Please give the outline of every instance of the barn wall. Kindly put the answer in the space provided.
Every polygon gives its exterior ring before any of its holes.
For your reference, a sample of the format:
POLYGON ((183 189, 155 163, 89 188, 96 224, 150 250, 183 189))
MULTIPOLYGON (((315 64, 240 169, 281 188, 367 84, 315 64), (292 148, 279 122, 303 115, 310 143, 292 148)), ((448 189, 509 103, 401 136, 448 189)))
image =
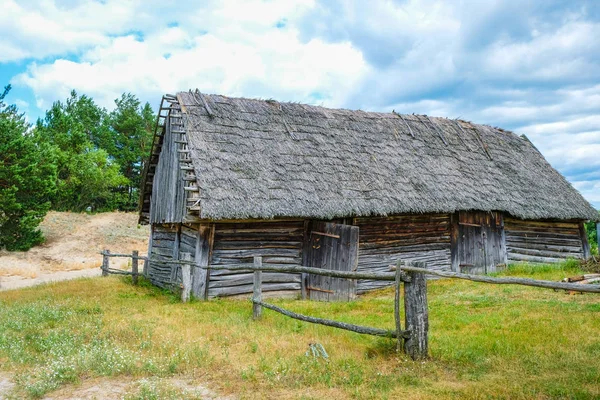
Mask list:
MULTIPOLYGON (((210 263, 211 266, 253 262, 253 256, 263 256, 263 264, 275 263, 279 264, 302 265, 302 250, 304 234, 304 221, 267 221, 247 223, 215 223, 214 228, 214 240, 210 263)), ((253 289, 253 273, 226 270, 210 270, 208 290, 208 297, 214 297, 247 294, 251 293, 253 289)), ((263 292, 274 291, 286 291, 292 293, 299 293, 301 288, 301 279, 300 274, 273 273, 263 272, 262 277, 263 284, 262 288, 263 292)))
POLYGON ((540 221, 522 220, 505 216, 505 226, 506 242, 509 262, 517 262, 552 263, 559 262, 567 258, 583 258, 584 252, 579 222, 559 221, 540 221))
MULTIPOLYGON (((425 215, 404 215, 389 217, 356 218, 354 224, 359 226, 359 248, 358 271, 365 272, 389 272, 389 264, 395 264, 398 259, 409 261, 423 261, 427 263, 428 268, 436 270, 451 270, 450 231, 450 214, 427 214, 425 215)), ((384 281, 359 280, 357 284, 357 293, 372 289, 382 287, 391 284, 384 281)))
POLYGON ((160 287, 167 287, 171 284, 172 278, 172 270, 170 264, 164 264, 175 259, 176 246, 177 240, 177 227, 169 225, 155 225, 152 227, 151 250, 150 248, 151 258, 148 267, 148 279, 154 284, 160 287))
POLYGON ((153 180, 151 201, 150 206, 150 223, 178 223, 182 222, 184 217, 186 200, 183 177, 183 172, 180 167, 178 148, 177 144, 174 142, 176 134, 172 133, 170 127, 170 118, 166 123, 166 127, 159 159, 153 180))

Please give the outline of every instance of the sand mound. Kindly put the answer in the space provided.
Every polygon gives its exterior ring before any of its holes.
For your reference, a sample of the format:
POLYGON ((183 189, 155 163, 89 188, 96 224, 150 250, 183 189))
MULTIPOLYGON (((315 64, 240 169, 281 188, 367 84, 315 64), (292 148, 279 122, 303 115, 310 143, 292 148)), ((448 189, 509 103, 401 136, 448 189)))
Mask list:
MULTIPOLYGON (((103 249, 109 249, 113 252, 129 253, 133 250, 139 250, 141 254, 146 254, 149 231, 148 226, 141 226, 137 224, 138 215, 134 213, 111 212, 93 215, 63 212, 49 212, 40 227, 46 237, 46 242, 25 252, 14 252, 0 251, 0 277, 4 289, 12 282, 25 279, 36 281, 48 281, 56 273, 58 279, 62 276, 77 276, 77 274, 63 274, 67 271, 80 271, 89 270, 83 276, 90 275, 90 270, 98 268, 101 264, 102 258, 99 252, 103 249)), ((111 267, 125 268, 131 259, 111 259, 111 267)), ((22 281, 17 287, 25 286, 22 281)))

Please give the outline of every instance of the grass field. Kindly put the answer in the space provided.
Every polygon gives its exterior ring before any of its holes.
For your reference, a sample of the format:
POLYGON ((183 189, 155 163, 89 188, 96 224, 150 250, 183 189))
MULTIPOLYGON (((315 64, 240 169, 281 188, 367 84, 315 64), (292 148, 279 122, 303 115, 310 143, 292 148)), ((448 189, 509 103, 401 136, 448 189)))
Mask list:
MULTIPOLYGON (((455 280, 432 281, 428 283, 431 361, 415 362, 396 352, 394 340, 371 337, 295 321, 265 309, 262 321, 252 321, 250 302, 242 300, 218 300, 180 304, 174 296, 146 284, 134 288, 126 279, 111 277, 78 280, 0 293, 0 372, 12 374, 15 386, 11 395, 15 398, 37 398, 100 378, 124 385, 124 397, 131 399, 171 398, 203 398, 199 393, 171 382, 184 382, 191 388, 197 382, 220 394, 243 398, 369 399, 390 398, 600 398, 600 295, 575 295, 536 288, 482 284, 455 280), (309 343, 323 344, 330 359, 306 356, 309 343)), ((333 304, 291 300, 272 300, 277 304, 301 313, 383 328, 393 328, 393 291, 386 290, 363 296, 357 302, 333 304)), ((516 265, 503 274, 557 280, 580 272, 571 263, 558 266, 536 268, 516 265)))

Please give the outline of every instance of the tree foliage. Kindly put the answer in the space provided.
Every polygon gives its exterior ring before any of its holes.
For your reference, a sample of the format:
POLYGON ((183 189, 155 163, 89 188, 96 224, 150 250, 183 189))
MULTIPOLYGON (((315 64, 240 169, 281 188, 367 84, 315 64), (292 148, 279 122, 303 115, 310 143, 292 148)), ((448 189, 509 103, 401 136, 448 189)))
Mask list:
MULTIPOLYGON (((592 254, 598 255, 600 250, 599 243, 599 239, 597 235, 596 221, 590 221, 585 224, 586 232, 587 230, 588 240, 591 248, 592 254)), ((599 212, 599 217, 600 215, 600 210, 599 212)))
POLYGON ((138 192, 144 160, 152 139, 152 128, 155 115, 147 102, 142 108, 140 101, 133 95, 128 93, 115 100, 116 108, 110 113, 96 104, 92 98, 72 91, 70 97, 64 102, 58 101, 47 111, 44 120, 38 120, 34 133, 38 143, 46 143, 55 147, 58 171, 57 184, 58 190, 53 199, 52 207, 57 210, 83 211, 89 207, 96 211, 119 210, 135 210, 138 205, 138 192))
POLYGON ((51 145, 56 153, 57 171, 57 191, 52 202, 52 207, 57 210, 83 211, 89 207, 95 210, 107 210, 117 208, 115 192, 120 188, 127 185, 128 181, 120 172, 119 166, 104 149, 99 148, 97 144, 109 135, 110 127, 107 112, 95 104, 91 98, 72 91, 66 102, 56 101, 46 113, 44 120, 38 120, 34 133, 37 143, 51 145))
POLYGON ((110 128, 109 133, 106 139, 98 143, 98 147, 104 148, 120 166, 120 171, 129 180, 124 195, 126 202, 120 204, 120 208, 131 210, 138 206, 138 192, 141 182, 141 176, 145 160, 149 155, 149 150, 152 140, 152 132, 155 116, 148 102, 142 107, 137 97, 129 93, 124 93, 120 98, 115 100, 116 108, 109 114, 110 128))
POLYGON ((14 105, 8 105, 3 101, 10 90, 9 84, 0 95, 0 247, 9 250, 26 250, 43 241, 43 236, 38 227, 50 207, 50 200, 55 192, 56 171, 55 154, 52 147, 44 143, 37 144, 28 132, 29 127, 24 117, 14 105))

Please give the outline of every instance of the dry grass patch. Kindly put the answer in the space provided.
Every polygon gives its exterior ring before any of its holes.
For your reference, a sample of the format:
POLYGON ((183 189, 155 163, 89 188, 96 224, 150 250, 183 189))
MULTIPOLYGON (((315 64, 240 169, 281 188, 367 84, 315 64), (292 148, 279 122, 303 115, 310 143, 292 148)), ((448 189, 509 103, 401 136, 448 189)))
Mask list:
MULTIPOLYGON (((129 377, 133 379, 177 379, 206 386, 220 395, 234 395, 244 398, 366 398, 478 398, 493 397, 516 398, 597 398, 600 394, 600 297, 592 294, 574 295, 537 288, 480 284, 462 281, 439 280, 429 282, 431 361, 415 363, 394 351, 394 340, 365 336, 293 320, 266 310, 261 321, 252 321, 249 301, 225 299, 179 304, 175 296, 148 285, 134 287, 125 279, 110 277, 67 282, 0 294, 0 359, 4 369, 9 368, 16 374, 18 396, 38 397, 90 377, 129 377), (327 360, 306 355, 309 343, 322 343, 329 356, 327 360)), ((322 303, 284 299, 271 302, 301 313, 383 328, 393 328, 393 291, 384 290, 367 295, 352 303, 322 303)), ((511 268, 506 274, 556 280, 578 272, 572 265, 534 269, 527 267, 511 268)))

